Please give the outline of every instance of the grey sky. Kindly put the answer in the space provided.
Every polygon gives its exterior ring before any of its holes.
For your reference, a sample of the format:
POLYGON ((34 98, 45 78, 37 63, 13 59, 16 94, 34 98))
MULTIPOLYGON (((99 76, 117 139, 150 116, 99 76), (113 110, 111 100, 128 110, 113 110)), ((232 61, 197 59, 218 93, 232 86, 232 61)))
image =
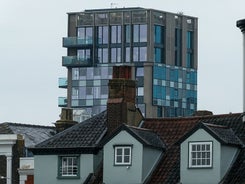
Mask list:
POLYGON ((60 108, 57 107, 58 100, 58 96, 66 96, 65 89, 58 89, 58 77, 66 77, 66 69, 60 65, 62 56, 66 55, 66 49, 62 47, 62 37, 67 36, 67 12, 82 11, 85 9, 102 8, 110 8, 112 3, 117 7, 141 7, 157 9, 170 12, 182 12, 187 15, 198 17, 199 21, 199 51, 198 56, 199 60, 198 77, 198 109, 204 109, 212 111, 216 114, 242 111, 242 35, 239 29, 235 26, 237 20, 245 18, 245 0, 239 0, 234 1, 226 0, 138 0, 59 0, 0 0, 0 60, 1 64, 0 71, 0 122, 14 122, 36 124, 49 125, 59 119, 60 108))

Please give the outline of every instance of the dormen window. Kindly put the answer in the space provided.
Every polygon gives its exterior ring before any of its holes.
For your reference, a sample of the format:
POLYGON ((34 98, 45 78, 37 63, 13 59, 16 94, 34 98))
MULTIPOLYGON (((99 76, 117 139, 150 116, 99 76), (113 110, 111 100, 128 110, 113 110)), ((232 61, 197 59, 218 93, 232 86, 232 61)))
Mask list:
POLYGON ((132 147, 130 146, 115 146, 115 165, 131 165, 132 151, 132 147))
POLYGON ((189 168, 207 168, 212 167, 212 142, 189 142, 189 168))
POLYGON ((63 178, 64 177, 79 177, 79 157, 77 156, 60 156, 59 159, 59 171, 58 173, 59 177, 63 178))

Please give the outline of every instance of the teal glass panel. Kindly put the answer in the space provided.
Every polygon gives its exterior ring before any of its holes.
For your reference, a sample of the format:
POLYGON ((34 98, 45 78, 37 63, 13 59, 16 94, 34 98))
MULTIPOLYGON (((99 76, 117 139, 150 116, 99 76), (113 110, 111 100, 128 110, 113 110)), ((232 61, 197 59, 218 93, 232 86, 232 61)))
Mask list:
POLYGON ((155 62, 157 63, 161 63, 161 49, 159 48, 155 48, 155 62))
POLYGON ((162 26, 156 25, 154 26, 155 30, 155 41, 154 39, 155 43, 162 44, 162 26))

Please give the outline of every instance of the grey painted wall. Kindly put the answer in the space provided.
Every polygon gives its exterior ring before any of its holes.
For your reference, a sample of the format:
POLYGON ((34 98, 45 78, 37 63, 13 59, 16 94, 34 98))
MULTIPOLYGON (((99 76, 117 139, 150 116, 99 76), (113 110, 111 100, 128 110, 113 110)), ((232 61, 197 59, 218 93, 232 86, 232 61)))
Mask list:
POLYGON ((223 178, 227 171, 231 166, 239 151, 238 148, 234 147, 233 147, 222 145, 221 148, 221 178, 223 178))
POLYGON ((138 184, 143 183, 157 162, 160 157, 162 152, 159 150, 147 147, 145 147, 138 141, 128 133, 126 131, 122 131, 108 142, 104 147, 104 161, 103 168, 104 166, 103 181, 106 184, 138 184), (114 166, 114 145, 132 145, 132 165, 128 167, 126 166, 114 166))
POLYGON ((84 154, 80 156, 80 179, 57 179, 58 173, 58 155, 35 155, 34 158, 35 169, 34 172, 34 183, 37 184, 68 184, 66 183, 73 184, 78 184, 83 183, 89 174, 93 172, 94 164, 94 156, 91 154, 84 154))
POLYGON ((218 184, 219 182, 222 178, 229 167, 236 153, 237 149, 236 149, 232 147, 223 146, 215 139, 203 129, 199 129, 188 138, 181 144, 180 171, 180 179, 182 184, 196 184, 197 182, 200 184, 218 184), (204 169, 197 168, 193 169, 193 168, 189 169, 188 166, 188 142, 192 142, 190 141, 212 141, 213 143, 213 167, 211 168, 202 168, 204 169))
POLYGON ((112 139, 104 146, 103 175, 103 182, 106 184, 126 184, 124 183, 131 184, 140 184, 142 180, 142 176, 143 154, 143 147, 141 143, 140 143, 133 137, 125 131, 121 131, 119 134, 112 139), (117 144, 124 145, 122 144, 129 145, 133 145, 132 150, 132 165, 128 167, 126 166, 114 166, 114 145, 119 145, 117 144))
POLYGON ((153 149, 148 147, 144 147, 143 150, 143 171, 142 175, 143 179, 142 181, 146 181, 145 180, 149 175, 156 164, 161 156, 162 152, 161 150, 153 149))

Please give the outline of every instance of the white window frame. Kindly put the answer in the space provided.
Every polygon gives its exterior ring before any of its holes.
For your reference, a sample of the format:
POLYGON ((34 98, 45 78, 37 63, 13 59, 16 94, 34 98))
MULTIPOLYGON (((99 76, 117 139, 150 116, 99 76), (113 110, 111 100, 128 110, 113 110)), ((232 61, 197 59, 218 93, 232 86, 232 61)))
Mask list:
POLYGON ((60 172, 60 176, 63 177, 74 177, 79 176, 79 158, 76 156, 63 156, 59 159, 61 159, 60 172), (75 160, 76 158, 76 162, 74 162, 75 160))
POLYGON ((212 167, 213 157, 213 142, 211 141, 204 141, 202 142, 189 142, 189 147, 188 145, 189 153, 189 168, 210 168, 212 167), (209 151, 208 149, 209 146, 209 151), (194 149, 195 148, 197 149, 194 149))
POLYGON ((115 146, 114 149, 114 165, 119 166, 127 166, 132 164, 132 146, 115 146), (125 150, 129 149, 127 150, 129 150, 129 154, 125 154, 125 150), (118 151, 121 150, 122 150, 122 153, 119 155, 118 151), (118 157, 121 157, 121 161, 118 161, 118 157), (125 158, 128 157, 128 161, 125 161, 125 158))

